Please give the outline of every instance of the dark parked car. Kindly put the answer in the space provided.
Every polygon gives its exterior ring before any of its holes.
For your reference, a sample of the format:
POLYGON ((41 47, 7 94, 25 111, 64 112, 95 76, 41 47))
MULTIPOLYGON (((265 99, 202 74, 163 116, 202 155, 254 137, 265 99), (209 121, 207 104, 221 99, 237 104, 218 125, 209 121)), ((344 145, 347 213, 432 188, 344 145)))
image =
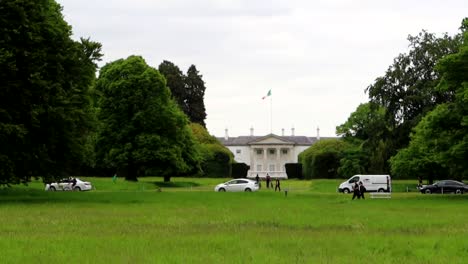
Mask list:
POLYGON ((423 185, 420 189, 421 193, 425 194, 438 193, 448 193, 463 194, 464 192, 468 192, 468 185, 465 184, 461 182, 452 180, 443 180, 430 185, 423 185))

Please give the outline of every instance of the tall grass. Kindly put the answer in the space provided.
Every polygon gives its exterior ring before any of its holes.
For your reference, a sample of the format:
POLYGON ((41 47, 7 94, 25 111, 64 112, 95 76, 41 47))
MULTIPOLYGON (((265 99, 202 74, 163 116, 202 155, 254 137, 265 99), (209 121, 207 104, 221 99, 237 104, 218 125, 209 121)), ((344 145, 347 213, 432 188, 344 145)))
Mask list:
POLYGON ((257 193, 214 193, 213 186, 226 179, 173 178, 173 184, 164 184, 161 178, 142 178, 138 183, 130 183, 118 179, 115 184, 109 179, 89 178, 97 189, 89 192, 43 192, 41 183, 35 182, 29 186, 0 191, 0 263, 262 263, 465 263, 468 256, 468 215, 467 208, 468 196, 444 195, 424 195, 414 192, 403 192, 411 182, 398 182, 402 187, 400 193, 394 193, 391 199, 371 199, 351 201, 351 196, 335 193, 340 180, 282 181, 282 188, 288 188, 288 195, 263 188, 257 193))

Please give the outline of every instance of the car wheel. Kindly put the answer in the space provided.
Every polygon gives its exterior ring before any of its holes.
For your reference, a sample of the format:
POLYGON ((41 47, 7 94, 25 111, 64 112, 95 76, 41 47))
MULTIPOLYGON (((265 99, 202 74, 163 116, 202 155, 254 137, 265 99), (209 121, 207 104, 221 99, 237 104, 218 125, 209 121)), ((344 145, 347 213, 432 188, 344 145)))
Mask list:
POLYGON ((251 189, 250 188, 246 188, 245 191, 246 192, 251 192, 251 189))
POLYGON ((383 190, 382 188, 378 190, 379 193, 383 193, 384 192, 384 188, 383 190))
POLYGON ((81 188, 77 186, 72 189, 75 191, 81 191, 81 188))
POLYGON ((349 189, 345 188, 343 191, 343 193, 348 194, 349 193, 349 189))
POLYGON ((462 194, 463 193, 462 190, 458 189, 456 189, 455 194, 462 194))
POLYGON ((223 188, 221 188, 217 191, 221 192, 225 192, 226 190, 223 188))
POLYGON ((429 189, 426 189, 425 192, 426 194, 430 194, 433 192, 429 189))
POLYGON ((56 191, 56 188, 54 186, 50 186, 49 189, 49 191, 56 191))

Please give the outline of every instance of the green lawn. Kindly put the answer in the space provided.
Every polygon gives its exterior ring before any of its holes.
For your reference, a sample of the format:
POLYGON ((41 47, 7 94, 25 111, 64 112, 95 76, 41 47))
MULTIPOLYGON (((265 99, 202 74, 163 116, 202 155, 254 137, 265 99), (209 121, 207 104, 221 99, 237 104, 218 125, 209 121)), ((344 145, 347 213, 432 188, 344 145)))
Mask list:
POLYGON ((85 178, 93 183, 97 189, 89 192, 44 192, 42 183, 34 182, 27 187, 20 186, 0 191, 0 263, 263 263, 468 263, 468 195, 423 195, 415 192, 415 181, 394 181, 392 199, 371 199, 351 201, 351 195, 338 194, 335 189, 342 180, 282 181, 282 188, 289 188, 288 195, 263 188, 257 193, 213 193, 213 186, 228 179, 173 178, 171 184, 165 184, 161 178, 143 178, 137 183, 129 183, 119 179, 115 184, 108 178, 85 178))

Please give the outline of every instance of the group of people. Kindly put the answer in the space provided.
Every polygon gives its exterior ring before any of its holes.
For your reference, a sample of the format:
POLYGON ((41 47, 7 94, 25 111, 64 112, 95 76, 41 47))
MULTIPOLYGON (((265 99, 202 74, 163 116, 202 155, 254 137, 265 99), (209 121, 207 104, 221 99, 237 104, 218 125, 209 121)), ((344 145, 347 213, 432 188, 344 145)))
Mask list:
POLYGON ((361 181, 358 182, 360 183, 356 182, 354 183, 353 188, 353 195, 352 200, 353 200, 357 197, 358 199, 363 198, 361 199, 365 199, 364 192, 365 194, 366 189, 361 181))
MULTIPOLYGON (((266 179, 266 187, 269 188, 270 188, 270 184, 272 189, 273 187, 273 183, 271 182, 271 178, 267 172, 266 179)), ((279 178, 276 178, 275 181, 275 191, 281 191, 280 182, 279 178)), ((257 183, 258 183, 259 187, 261 187, 261 184, 259 175, 257 174, 255 178, 257 183)))

